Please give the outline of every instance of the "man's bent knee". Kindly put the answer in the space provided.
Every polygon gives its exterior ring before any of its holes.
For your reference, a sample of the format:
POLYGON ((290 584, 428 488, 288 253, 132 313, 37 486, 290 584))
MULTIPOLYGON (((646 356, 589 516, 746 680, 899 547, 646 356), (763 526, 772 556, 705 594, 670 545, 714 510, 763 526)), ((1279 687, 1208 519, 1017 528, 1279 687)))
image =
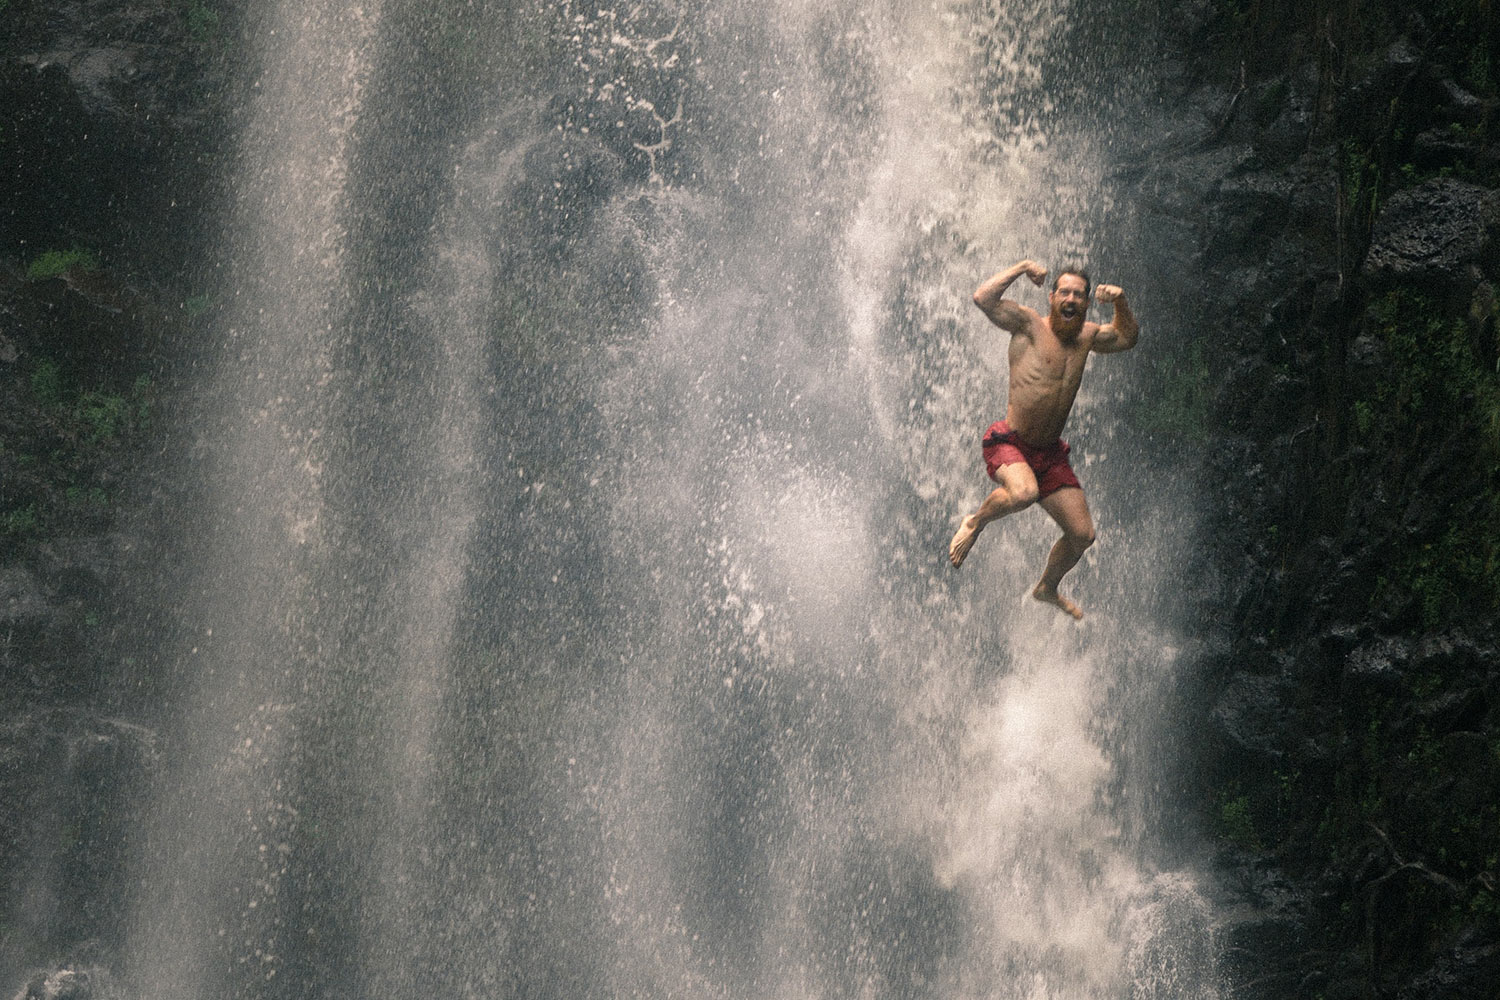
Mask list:
POLYGON ((1070 544, 1080 555, 1093 545, 1096 539, 1096 532, 1091 528, 1085 532, 1069 532, 1065 533, 1070 544))
POLYGON ((1019 511, 1036 503, 1039 498, 1038 486, 1033 482, 1029 482, 1023 476, 1007 476, 1002 473, 994 477, 998 487, 990 495, 990 502, 1004 509, 998 516, 1019 511))

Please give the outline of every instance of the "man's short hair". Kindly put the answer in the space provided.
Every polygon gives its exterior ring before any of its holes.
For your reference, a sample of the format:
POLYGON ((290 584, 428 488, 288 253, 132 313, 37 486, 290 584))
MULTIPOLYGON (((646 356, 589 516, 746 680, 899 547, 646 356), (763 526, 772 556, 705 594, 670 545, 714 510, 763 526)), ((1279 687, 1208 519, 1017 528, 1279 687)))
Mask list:
POLYGON ((1091 280, 1089 274, 1082 266, 1070 265, 1060 270, 1054 279, 1053 289, 1054 293, 1057 289, 1062 276, 1071 274, 1082 278, 1085 282, 1084 296, 1087 300, 1091 286, 1091 280))

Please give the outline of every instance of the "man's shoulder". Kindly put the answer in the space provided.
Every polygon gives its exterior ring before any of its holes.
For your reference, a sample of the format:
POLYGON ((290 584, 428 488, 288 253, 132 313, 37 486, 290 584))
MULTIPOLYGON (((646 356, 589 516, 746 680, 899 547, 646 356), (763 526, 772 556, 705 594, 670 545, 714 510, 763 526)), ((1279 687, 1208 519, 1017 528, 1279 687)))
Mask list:
POLYGON ((1007 299, 999 301, 988 314, 991 321, 1014 336, 1033 337, 1038 323, 1045 323, 1045 319, 1033 310, 1012 300, 1007 299))
POLYGON ((1014 303, 1018 316, 1022 317, 1024 321, 1023 328, 1014 332, 1031 335, 1040 330, 1044 331, 1048 329, 1046 315, 1019 303, 1014 303))

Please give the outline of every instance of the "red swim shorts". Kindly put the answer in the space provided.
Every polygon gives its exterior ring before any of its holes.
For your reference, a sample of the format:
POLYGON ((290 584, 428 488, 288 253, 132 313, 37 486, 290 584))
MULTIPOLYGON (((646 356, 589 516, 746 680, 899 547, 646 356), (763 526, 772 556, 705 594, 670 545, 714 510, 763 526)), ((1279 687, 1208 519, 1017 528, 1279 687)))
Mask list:
POLYGON ((1065 487, 1082 487, 1068 460, 1070 445, 1060 439, 1050 445, 1039 447, 1033 446, 1020 439, 1004 420, 991 424, 984 435, 982 446, 987 472, 991 479, 995 479, 998 468, 1003 465, 1024 462, 1032 469, 1037 480, 1039 497, 1044 498, 1065 487))

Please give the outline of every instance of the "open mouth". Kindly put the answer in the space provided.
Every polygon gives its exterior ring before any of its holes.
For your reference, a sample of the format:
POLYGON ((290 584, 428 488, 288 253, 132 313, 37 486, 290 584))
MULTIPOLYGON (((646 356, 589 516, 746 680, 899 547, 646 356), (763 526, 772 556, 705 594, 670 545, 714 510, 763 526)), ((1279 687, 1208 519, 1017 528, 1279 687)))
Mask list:
POLYGON ((1080 313, 1079 307, 1070 303, 1059 306, 1059 312, 1062 317, 1066 319, 1072 319, 1077 317, 1080 313))

